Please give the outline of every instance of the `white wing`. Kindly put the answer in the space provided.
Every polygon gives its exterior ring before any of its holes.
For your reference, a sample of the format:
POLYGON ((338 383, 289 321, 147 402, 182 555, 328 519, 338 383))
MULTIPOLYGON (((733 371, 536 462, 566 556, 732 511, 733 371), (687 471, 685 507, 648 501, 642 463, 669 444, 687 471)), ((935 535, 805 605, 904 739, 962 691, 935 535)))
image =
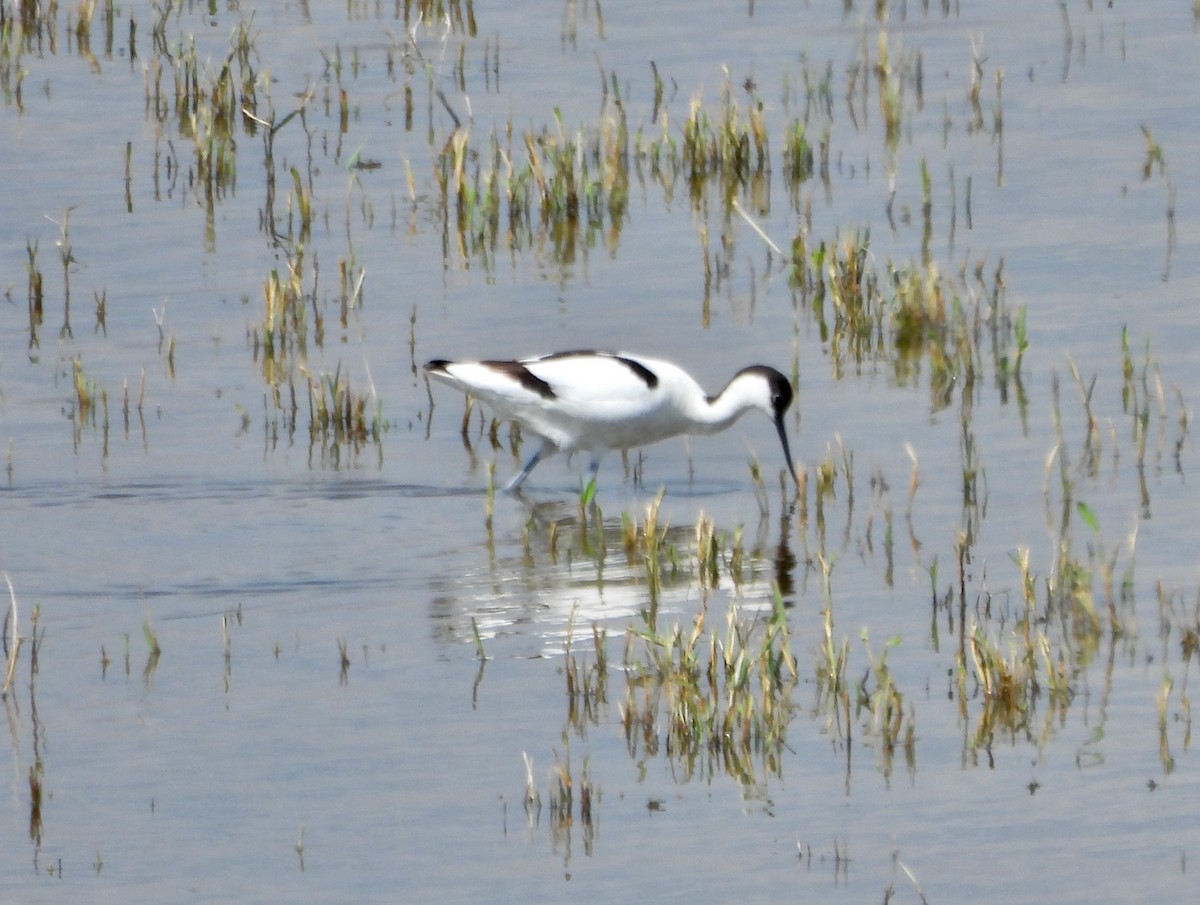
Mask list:
POLYGON ((681 393, 702 399, 703 393, 688 375, 670 363, 624 354, 593 352, 569 352, 516 361, 434 362, 429 366, 429 374, 491 405, 496 411, 565 450, 623 448, 642 445, 683 431, 678 402, 681 393))
POLYGON ((686 373, 671 363, 627 354, 583 352, 565 353, 522 361, 528 371, 552 389, 555 399, 543 401, 540 413, 548 429, 557 428, 571 436, 568 447, 596 449, 637 447, 683 432, 687 427, 680 401, 684 397, 703 398, 703 392, 686 373))

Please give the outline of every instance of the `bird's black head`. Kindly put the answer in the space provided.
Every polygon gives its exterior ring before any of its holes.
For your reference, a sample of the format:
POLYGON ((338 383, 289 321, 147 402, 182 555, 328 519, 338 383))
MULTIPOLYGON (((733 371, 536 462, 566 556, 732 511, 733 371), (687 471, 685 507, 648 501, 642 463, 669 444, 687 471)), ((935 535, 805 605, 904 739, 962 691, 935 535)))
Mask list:
POLYGON ((782 373, 773 369, 767 369, 769 373, 768 378, 772 391, 772 399, 776 417, 781 419, 784 413, 790 408, 795 396, 791 383, 782 373))
POLYGON ((735 377, 745 374, 752 374, 761 377, 769 387, 772 415, 778 422, 794 401, 795 395, 790 382, 786 376, 774 368, 763 365, 754 365, 742 369, 735 377))
POLYGON ((795 394, 791 384, 786 376, 772 367, 761 365, 755 365, 743 369, 738 376, 745 374, 753 375, 766 383, 769 393, 770 413, 773 419, 780 439, 788 470, 799 487, 799 481, 792 458, 784 419, 784 415, 794 400, 795 394))

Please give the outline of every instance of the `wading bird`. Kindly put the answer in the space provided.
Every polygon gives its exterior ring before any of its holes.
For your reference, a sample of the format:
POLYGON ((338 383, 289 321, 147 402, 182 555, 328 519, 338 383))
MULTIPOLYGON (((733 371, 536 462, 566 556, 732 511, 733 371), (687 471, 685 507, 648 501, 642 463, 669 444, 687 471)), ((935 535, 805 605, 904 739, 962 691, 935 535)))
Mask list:
POLYGON ((426 374, 482 401, 541 440, 541 445, 503 490, 516 490, 541 460, 557 452, 587 451, 592 489, 602 456, 609 450, 636 448, 682 434, 712 434, 726 429, 751 408, 764 412, 775 424, 789 472, 798 484, 783 418, 795 395, 787 377, 773 368, 758 364, 741 369, 716 395, 708 395, 686 371, 669 362, 630 354, 593 351, 573 351, 511 361, 453 361, 437 359, 424 364, 426 374))

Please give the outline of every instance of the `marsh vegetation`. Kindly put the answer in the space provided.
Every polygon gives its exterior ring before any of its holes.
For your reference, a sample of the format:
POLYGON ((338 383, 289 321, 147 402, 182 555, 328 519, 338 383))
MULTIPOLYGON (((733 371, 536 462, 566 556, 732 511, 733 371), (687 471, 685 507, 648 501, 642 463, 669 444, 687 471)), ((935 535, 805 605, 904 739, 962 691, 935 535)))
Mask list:
POLYGON ((1190 674, 1200 663, 1190 475, 1196 370, 1187 314, 1196 277, 1187 199, 1200 183, 1190 148, 1193 14, 1019 3, 993 23, 962 3, 807 4, 801 9, 669 9, 658 15, 586 2, 498 11, 467 2, 311 5, 0 1, 0 145, 7 211, 0 233, 0 403, 6 417, 4 699, 16 779, 3 825, 9 888, 34 900, 87 875, 93 901, 192 887, 214 897, 383 898, 399 883, 438 900, 528 899, 548 857, 564 874, 533 897, 559 899, 565 887, 612 896, 614 873, 649 891, 665 871, 681 895, 806 892, 937 901, 989 896, 1015 864, 1062 842, 1063 820, 1082 847, 1111 857, 1065 867, 1037 890, 1043 903, 1118 889, 1182 891, 1196 846, 1190 674), (631 452, 582 495, 571 462, 533 499, 495 495, 497 475, 519 466, 525 437, 479 404, 433 401, 417 363, 434 354, 509 356, 577 346, 626 347, 679 360, 709 381, 758 359, 786 370, 800 393, 790 427, 804 463, 797 489, 754 431, 631 452), (963 849, 961 832, 1011 827, 994 865, 963 849), (387 869, 360 870, 374 846, 386 851, 387 869))

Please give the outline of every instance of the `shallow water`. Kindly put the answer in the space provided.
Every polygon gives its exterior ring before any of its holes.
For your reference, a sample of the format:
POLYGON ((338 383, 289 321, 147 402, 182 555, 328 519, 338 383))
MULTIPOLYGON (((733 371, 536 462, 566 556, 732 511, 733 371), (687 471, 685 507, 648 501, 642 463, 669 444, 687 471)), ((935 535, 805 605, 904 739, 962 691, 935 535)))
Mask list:
POLYGON ((38 42, 6 55, 0 123, 0 319, 0 421, 8 471, 0 480, 0 565, 12 580, 25 641, 5 703, 11 767, 0 829, 0 895, 7 901, 430 900, 479 901, 800 899, 1005 902, 1186 901, 1200 838, 1189 694, 1197 577, 1191 425, 1199 367, 1192 310, 1197 283, 1196 25, 1187 5, 1068 4, 1067 17, 1045 4, 891 4, 886 34, 892 65, 907 68, 903 127, 894 149, 885 144, 875 75, 866 68, 847 99, 847 71, 878 58, 874 4, 660 4, 650 11, 586 4, 476 6, 476 28, 416 25, 406 71, 404 25, 385 9, 266 3, 170 8, 167 54, 154 52, 151 6, 124 9, 107 56, 98 12, 88 61, 63 10, 38 42), (781 248, 801 229, 813 244, 869 229, 871 267, 922 262, 922 160, 931 180, 929 261, 981 296, 1002 258, 1005 305, 1027 310, 1029 341, 1018 386, 998 386, 987 351, 969 395, 961 375, 940 400, 931 359, 850 358, 828 308, 818 317, 762 241, 711 186, 694 208, 686 181, 633 180, 626 217, 581 236, 570 254, 539 228, 488 255, 468 251, 438 209, 434 159, 454 127, 432 84, 470 125, 473 149, 512 120, 514 157, 526 131, 585 135, 614 120, 614 73, 632 130, 656 136, 651 59, 662 76, 670 133, 677 141, 693 95, 716 117, 726 76, 743 115, 752 77, 773 134, 804 109, 804 77, 830 72, 831 112, 810 117, 812 139, 828 128, 830 175, 801 183, 799 209, 789 201, 775 136, 768 188, 737 197, 781 248), (413 365, 433 356, 504 356, 589 346, 633 349, 677 360, 713 390, 753 360, 793 369, 800 382, 792 444, 809 477, 803 506, 784 507, 774 476, 781 463, 771 427, 753 414, 723 435, 660 444, 600 469, 599 513, 579 517, 579 460, 540 465, 524 498, 487 497, 488 462, 500 481, 520 465, 502 427, 495 451, 476 412, 463 450, 461 399, 418 378, 413 365), (628 745, 622 723, 631 646, 650 600, 645 567, 624 550, 622 516, 642 523, 658 489, 680 568, 663 579, 659 623, 689 626, 702 605, 717 626, 732 603, 761 626, 780 587, 798 668, 781 754, 738 773, 717 757, 685 759, 628 745), (145 87, 194 36, 200 62, 216 69, 241 21, 252 21, 260 118, 280 120, 310 86, 316 100, 276 133, 276 229, 294 231, 293 165, 311 182, 316 218, 305 251, 326 335, 286 363, 300 399, 291 431, 286 380, 277 407, 253 338, 264 322, 264 283, 296 247, 259 229, 265 197, 262 134, 235 127, 237 179, 212 202, 188 183, 195 151, 174 113, 157 123, 145 87), (1062 625, 1042 624, 1069 665, 1070 704, 1056 710, 1043 687, 1026 727, 978 743, 983 700, 968 664, 964 705, 955 687, 962 616, 1009 651, 1024 604, 1014 553, 1026 547, 1039 594, 1062 578, 1055 556, 1065 535, 1082 562, 1114 558, 1124 631, 1090 645, 1062 625), (855 713, 848 741, 820 700, 824 560, 837 640, 849 641, 849 681, 862 682, 882 650, 916 727, 912 756, 886 754, 867 714, 855 713), (359 446, 310 438, 306 376, 340 372, 383 413, 388 430, 359 446), (582 719, 568 707, 565 644, 592 663, 592 625, 608 632, 608 698, 582 719), (706 589, 691 562, 702 512, 725 537, 720 583, 706 589), (1123 393, 1122 327, 1148 418, 1143 467, 1123 393), (36 242, 46 317, 30 346, 27 249, 36 242), (338 260, 365 274, 360 302, 338 324, 338 260), (556 761, 568 769, 576 792, 568 820, 550 809, 556 761), (1087 469, 1084 393, 1094 379, 1097 467, 1087 469), (72 336, 61 336, 64 288, 59 247, 67 221, 72 336), (108 405, 80 411, 74 360, 108 405), (981 127, 971 128, 972 42, 981 61, 981 127), (1059 476, 1053 388, 1056 380, 1070 493, 1059 476), (747 468, 752 451, 768 478, 765 514, 747 468), (746 559, 735 584, 729 560, 738 528, 746 559), (525 752, 542 805, 527 812, 525 752), (817 500, 818 469, 834 469, 834 492, 817 500), (1162 152, 1147 178, 1145 125, 1162 152), (715 275, 705 296, 703 226, 715 275), (404 85, 414 94, 413 126, 405 128, 404 85), (352 111, 341 132, 338 87, 352 111), (923 103, 910 77, 919 53, 923 103), (381 167, 348 169, 355 153, 381 167), (163 650, 150 658, 145 626, 163 650))

